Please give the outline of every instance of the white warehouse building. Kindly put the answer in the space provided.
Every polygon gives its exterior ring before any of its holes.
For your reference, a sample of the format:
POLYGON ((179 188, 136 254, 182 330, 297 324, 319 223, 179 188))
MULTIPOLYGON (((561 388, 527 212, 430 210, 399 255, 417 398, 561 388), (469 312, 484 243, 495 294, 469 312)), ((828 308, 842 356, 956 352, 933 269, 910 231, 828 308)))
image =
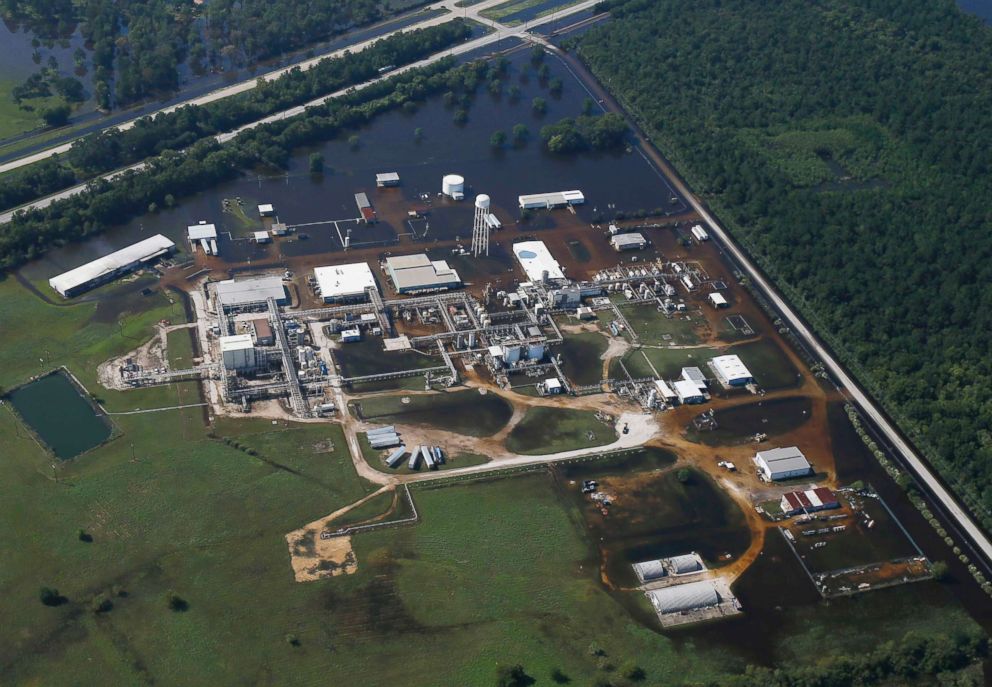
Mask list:
POLYGON ((256 367, 256 356, 252 336, 248 334, 220 337, 219 343, 225 369, 232 370, 244 370, 256 367))
POLYGON ((758 452, 754 459, 760 473, 767 481, 777 481, 809 475, 812 471, 812 467, 804 455, 796 446, 784 448, 777 448, 758 452))
POLYGON ((543 241, 535 240, 517 243, 513 245, 513 252, 529 280, 533 282, 567 281, 562 267, 552 255, 543 241))
POLYGON ((714 372, 718 380, 726 386, 735 387, 745 386, 754 382, 754 377, 746 367, 737 355, 724 355, 713 358, 710 362, 710 366, 714 372))
POLYGON ((324 302, 362 301, 367 299, 366 290, 370 288, 378 290, 374 275, 366 262, 361 262, 341 265, 315 267, 314 273, 320 295, 324 302))

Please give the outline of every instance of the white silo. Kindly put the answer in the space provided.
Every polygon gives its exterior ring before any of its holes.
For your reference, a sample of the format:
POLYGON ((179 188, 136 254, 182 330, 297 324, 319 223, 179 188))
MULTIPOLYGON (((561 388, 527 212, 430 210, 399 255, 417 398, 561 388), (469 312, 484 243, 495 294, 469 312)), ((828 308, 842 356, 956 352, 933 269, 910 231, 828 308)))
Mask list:
POLYGON ((447 196, 455 200, 464 200, 464 186, 465 182, 463 176, 455 174, 446 174, 442 180, 442 193, 447 196))
POLYGON ((488 256, 489 240, 489 225, 486 219, 489 213, 490 199, 489 195, 481 194, 476 197, 475 202, 475 209, 473 226, 472 249, 472 253, 476 257, 484 253, 488 256))

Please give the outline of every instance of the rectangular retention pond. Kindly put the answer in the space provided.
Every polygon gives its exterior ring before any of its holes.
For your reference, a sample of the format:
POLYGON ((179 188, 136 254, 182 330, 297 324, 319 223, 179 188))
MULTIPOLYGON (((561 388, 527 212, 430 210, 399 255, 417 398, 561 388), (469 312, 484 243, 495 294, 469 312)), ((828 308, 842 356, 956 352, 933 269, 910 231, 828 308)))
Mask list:
POLYGON ((8 393, 7 398, 25 422, 58 459, 67 460, 98 446, 109 438, 112 432, 112 426, 106 417, 85 397, 84 393, 64 371, 56 371, 18 388, 8 393))

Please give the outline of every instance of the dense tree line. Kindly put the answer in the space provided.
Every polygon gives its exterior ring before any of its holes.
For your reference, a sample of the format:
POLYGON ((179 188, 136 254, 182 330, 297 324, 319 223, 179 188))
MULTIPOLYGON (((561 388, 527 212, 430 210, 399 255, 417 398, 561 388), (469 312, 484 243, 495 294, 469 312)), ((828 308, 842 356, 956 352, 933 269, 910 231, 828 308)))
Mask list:
POLYGON ((263 2, 245 2, 238 0, 213 0, 201 4, 189 0, 0 0, 0 17, 27 24, 31 30, 44 38, 64 37, 78 26, 92 49, 95 96, 100 107, 109 108, 177 89, 182 68, 195 72, 255 64, 259 60, 297 50, 327 36, 384 17, 390 4, 379 0, 267 0, 263 2))
MULTIPOLYGON (((578 52, 627 104, 656 141, 871 392, 878 397, 984 523, 992 526, 992 283, 992 31, 947 0, 787 0, 768 4, 756 0, 620 0, 610 4, 615 19, 578 39, 578 52), (789 172, 788 142, 819 141, 824 131, 847 131, 851 141, 863 135, 874 137, 877 154, 840 160, 852 176, 833 185, 810 185, 789 172)), ((811 154, 827 160, 845 153, 810 142, 811 154)))
POLYGON ((379 113, 421 101, 430 95, 448 91, 472 96, 486 73, 486 64, 477 62, 455 68, 453 58, 446 58, 428 67, 414 70, 351 93, 320 106, 308 108, 306 113, 244 131, 227 144, 220 145, 213 138, 198 141, 181 153, 169 150, 149 160, 146 169, 124 173, 112 183, 100 180, 91 184, 87 191, 39 210, 18 213, 13 220, 0 226, 0 269, 9 269, 41 255, 52 247, 86 238, 143 213, 152 205, 167 207, 179 198, 240 175, 242 171, 260 165, 283 167, 288 161, 293 148, 325 140, 366 123, 379 113))
POLYGON ((123 131, 115 129, 91 134, 76 141, 62 160, 37 163, 8 176, 0 187, 0 208, 10 208, 65 188, 81 180, 88 179, 166 151, 184 149, 202 138, 226 131, 338 90, 373 78, 383 66, 408 64, 455 44, 471 34, 469 26, 459 19, 432 27, 393 35, 360 52, 322 61, 307 71, 294 69, 272 82, 262 82, 253 90, 200 106, 188 106, 139 120, 134 127, 123 131))
POLYGON ((976 677, 975 681, 957 681, 955 674, 988 655, 988 640, 981 632, 977 631, 946 636, 924 637, 910 633, 898 642, 886 642, 870 653, 830 659, 809 667, 785 669, 749 668, 744 675, 729 679, 729 684, 738 687, 836 687, 906 684, 981 685, 981 677, 976 677))
POLYGON ((623 117, 616 113, 607 113, 599 116, 584 115, 577 118, 565 118, 554 124, 544 126, 540 131, 540 135, 550 153, 572 153, 588 150, 605 151, 622 145, 629 129, 623 117))

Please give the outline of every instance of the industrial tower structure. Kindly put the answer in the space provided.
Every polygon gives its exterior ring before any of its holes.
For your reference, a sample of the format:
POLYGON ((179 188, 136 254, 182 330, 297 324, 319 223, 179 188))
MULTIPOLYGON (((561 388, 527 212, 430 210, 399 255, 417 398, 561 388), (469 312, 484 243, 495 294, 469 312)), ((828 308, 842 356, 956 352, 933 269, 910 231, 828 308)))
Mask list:
POLYGON ((476 196, 475 204, 472 243, 472 252, 473 256, 477 257, 484 253, 487 257, 489 248, 489 225, 487 219, 489 214, 490 200, 488 195, 483 194, 476 196))

